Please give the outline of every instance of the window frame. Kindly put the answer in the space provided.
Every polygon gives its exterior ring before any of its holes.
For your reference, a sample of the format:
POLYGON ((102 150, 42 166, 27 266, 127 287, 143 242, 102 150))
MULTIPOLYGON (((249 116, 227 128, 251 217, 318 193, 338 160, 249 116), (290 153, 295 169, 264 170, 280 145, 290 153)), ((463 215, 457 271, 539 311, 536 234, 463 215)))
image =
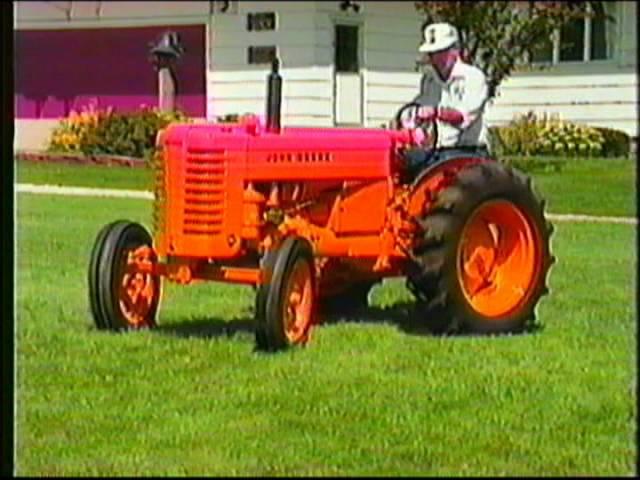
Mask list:
MULTIPOLYGON (((615 45, 607 46, 607 58, 592 59, 592 55, 591 46, 593 29, 592 26, 592 18, 587 17, 583 19, 584 24, 583 45, 583 55, 581 60, 560 60, 561 36, 560 29, 555 29, 551 35, 552 47, 552 57, 550 60, 536 61, 531 61, 528 54, 525 63, 535 66, 548 65, 552 66, 594 64, 610 63, 616 60, 616 52, 615 45)), ((602 2, 606 14, 606 4, 613 4, 615 9, 612 14, 618 23, 619 19, 620 1, 602 2)), ((605 28, 605 39, 609 41, 608 32, 605 28)), ((619 31, 615 38, 611 38, 614 42, 618 39, 619 31)), ((591 5, 587 4, 588 11, 591 12, 591 5)))
POLYGON ((360 3, 361 8, 359 14, 342 12, 334 12, 329 14, 332 34, 331 46, 332 50, 332 59, 331 63, 332 75, 341 74, 340 72, 336 72, 334 54, 333 50, 336 46, 335 29, 335 25, 358 26, 358 54, 359 74, 361 75, 367 69, 365 59, 366 61, 365 28, 364 18, 362 16, 364 5, 360 3))

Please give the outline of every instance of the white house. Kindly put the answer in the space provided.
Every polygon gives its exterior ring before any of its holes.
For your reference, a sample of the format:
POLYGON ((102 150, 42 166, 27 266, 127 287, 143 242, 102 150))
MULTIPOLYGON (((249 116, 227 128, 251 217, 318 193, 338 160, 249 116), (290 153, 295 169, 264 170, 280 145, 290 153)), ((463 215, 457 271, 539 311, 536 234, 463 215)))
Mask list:
MULTIPOLYGON (((422 19, 411 1, 274 1, 224 1, 142 2, 42 1, 16 2, 16 72, 25 71, 24 77, 17 76, 16 149, 41 148, 56 119, 89 98, 97 98, 103 103, 128 104, 152 96, 156 77, 140 49, 147 49, 146 42, 163 29, 173 28, 189 41, 182 82, 183 101, 192 115, 213 119, 224 114, 264 113, 269 58, 275 51, 282 63, 283 90, 282 125, 361 125, 374 128, 388 122, 399 107, 416 95, 421 74, 416 71, 417 47, 421 40, 422 19), (70 48, 57 59, 58 75, 38 75, 41 62, 36 61, 35 46, 64 41, 85 45, 84 49, 70 48), (70 36, 70 31, 94 36, 93 46, 113 42, 129 34, 131 49, 121 45, 92 52, 90 42, 70 36), (81 63, 94 83, 85 82, 76 99, 72 98, 74 81, 84 75, 66 76, 63 71, 75 71, 81 63), (55 105, 48 92, 48 82, 66 84, 55 105), (39 85, 21 90, 21 78, 43 77, 39 85), (126 85, 138 85, 128 90, 116 81, 138 71, 126 85), (67 32, 67 41, 59 33, 67 32)), ((508 122, 515 114, 530 111, 560 113, 563 118, 594 125, 616 128, 637 138, 637 6, 634 1, 601 2, 617 22, 604 25, 585 20, 559 35, 546 53, 543 48, 536 59, 549 62, 552 66, 542 71, 517 73, 501 85, 498 96, 489 108, 487 118, 490 125, 508 122), (572 39, 574 48, 561 51, 560 44, 572 39)))

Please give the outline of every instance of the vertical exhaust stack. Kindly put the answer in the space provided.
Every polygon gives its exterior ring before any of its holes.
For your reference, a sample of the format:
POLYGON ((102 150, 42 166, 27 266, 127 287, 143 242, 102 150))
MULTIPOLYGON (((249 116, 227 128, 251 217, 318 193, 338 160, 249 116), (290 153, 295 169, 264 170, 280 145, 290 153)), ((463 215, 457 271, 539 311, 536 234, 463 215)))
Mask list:
POLYGON ((268 77, 266 109, 266 128, 268 132, 279 133, 281 127, 280 123, 281 117, 281 98, 282 78, 279 74, 279 60, 276 56, 272 61, 272 70, 268 77))

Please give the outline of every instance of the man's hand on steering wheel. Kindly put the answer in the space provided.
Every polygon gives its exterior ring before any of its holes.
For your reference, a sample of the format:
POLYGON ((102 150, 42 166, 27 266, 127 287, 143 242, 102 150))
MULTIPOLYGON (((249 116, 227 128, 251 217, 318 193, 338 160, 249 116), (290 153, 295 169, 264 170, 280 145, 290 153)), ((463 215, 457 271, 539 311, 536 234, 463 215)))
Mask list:
POLYGON ((417 115, 418 119, 424 122, 433 122, 437 115, 437 109, 432 106, 421 106, 418 110, 417 115))
POLYGON ((435 120, 437 111, 435 107, 422 105, 415 102, 411 102, 400 108, 396 115, 396 127, 410 131, 412 135, 414 143, 418 146, 425 148, 431 148, 435 145, 437 133, 436 129, 435 120))

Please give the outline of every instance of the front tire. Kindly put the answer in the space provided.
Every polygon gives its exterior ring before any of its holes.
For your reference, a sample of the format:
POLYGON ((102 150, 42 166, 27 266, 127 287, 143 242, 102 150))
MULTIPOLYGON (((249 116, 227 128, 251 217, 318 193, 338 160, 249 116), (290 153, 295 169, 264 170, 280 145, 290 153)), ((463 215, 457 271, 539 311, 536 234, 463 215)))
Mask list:
POLYGON ((316 296, 315 266, 311 247, 307 241, 299 238, 289 237, 283 243, 279 249, 269 254, 263 259, 262 268, 267 278, 266 282, 259 287, 256 297, 256 327, 255 338, 257 347, 262 350, 271 351, 281 350, 296 345, 303 345, 308 341, 310 330, 315 320, 316 296))
POLYGON ((439 334, 459 331, 486 334, 520 332, 535 323, 535 308, 541 296, 547 293, 546 280, 548 271, 554 259, 550 253, 550 238, 553 228, 544 218, 544 203, 536 197, 528 177, 509 167, 493 161, 466 168, 459 172, 453 184, 439 193, 433 206, 419 221, 424 234, 416 243, 413 254, 416 260, 417 271, 408 276, 408 285, 416 297, 416 319, 439 334))
POLYGON ((152 248, 152 238, 146 229, 137 223, 120 220, 107 225, 98 233, 92 250, 88 273, 88 289, 90 309, 94 325, 101 330, 135 330, 156 327, 156 318, 161 292, 161 281, 159 276, 140 272, 127 273, 125 270, 130 252, 136 251, 141 247, 148 247, 145 260, 151 262, 156 260, 152 248))

